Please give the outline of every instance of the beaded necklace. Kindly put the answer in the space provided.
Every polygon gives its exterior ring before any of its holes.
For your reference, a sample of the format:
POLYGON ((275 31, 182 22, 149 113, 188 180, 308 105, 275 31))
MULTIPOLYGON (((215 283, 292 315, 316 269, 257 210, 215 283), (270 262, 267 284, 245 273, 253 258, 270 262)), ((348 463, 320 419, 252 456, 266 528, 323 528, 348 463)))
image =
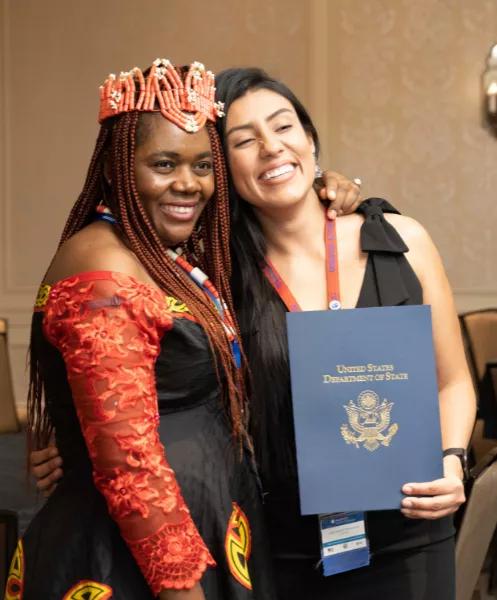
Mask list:
POLYGON ((237 337, 233 319, 226 304, 219 294, 217 290, 208 277, 199 267, 195 267, 191 265, 181 256, 171 248, 167 248, 166 252, 171 259, 177 264, 204 293, 213 303, 221 317, 221 320, 231 345, 233 356, 238 369, 241 365, 241 359, 240 346, 237 337))
MULTIPOLYGON (((238 340, 233 318, 226 304, 219 294, 217 290, 208 277, 199 267, 195 267, 191 265, 175 251, 170 248, 166 249, 167 254, 189 277, 204 293, 211 301, 214 305, 221 318, 221 321, 230 342, 233 356, 237 368, 241 368, 241 358, 240 345, 238 340)), ((95 220, 101 220, 113 224, 117 224, 117 220, 112 214, 109 208, 101 204, 96 207, 95 220)))
POLYGON ((117 220, 115 218, 112 214, 109 208, 102 204, 99 204, 96 208, 96 214, 94 218, 96 220, 100 220, 108 222, 112 224, 117 224, 117 220))

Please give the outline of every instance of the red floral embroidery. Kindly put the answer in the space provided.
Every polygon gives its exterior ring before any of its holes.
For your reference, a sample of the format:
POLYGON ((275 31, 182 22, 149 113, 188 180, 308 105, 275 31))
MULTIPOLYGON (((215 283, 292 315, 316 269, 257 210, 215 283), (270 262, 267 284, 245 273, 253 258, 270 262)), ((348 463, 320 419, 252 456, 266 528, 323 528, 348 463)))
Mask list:
POLYGON ((196 528, 182 497, 172 469, 168 465, 157 431, 158 415, 154 367, 160 348, 161 335, 172 327, 172 318, 165 308, 164 297, 151 286, 139 283, 126 275, 104 272, 94 272, 68 278, 54 285, 45 308, 44 329, 47 339, 58 348, 63 355, 76 409, 92 462, 95 485, 105 497, 111 515, 119 525, 120 530, 155 595, 165 588, 186 589, 193 587, 208 566, 215 564, 196 528))
MULTIPOLYGON (((162 580, 162 584, 164 588, 180 589, 193 587, 202 576, 204 569, 201 565, 211 564, 211 558, 206 548, 191 542, 197 534, 191 519, 187 524, 183 523, 166 525, 152 536, 139 542, 142 552, 138 553, 134 552, 137 562, 145 577, 148 581, 158 579, 158 573, 168 573, 162 580), (185 580, 185 570, 189 571, 190 577, 185 580)), ((128 542, 133 552, 134 542, 128 542)), ((157 588, 153 591, 157 592, 157 588)))
POLYGON ((148 474, 143 472, 139 473, 123 472, 119 472, 116 468, 116 475, 112 478, 106 477, 102 478, 95 476, 95 482, 98 488, 105 493, 111 513, 124 517, 130 516, 135 512, 140 513, 142 517, 149 518, 149 509, 148 502, 158 496, 157 490, 151 489, 148 480, 148 474))

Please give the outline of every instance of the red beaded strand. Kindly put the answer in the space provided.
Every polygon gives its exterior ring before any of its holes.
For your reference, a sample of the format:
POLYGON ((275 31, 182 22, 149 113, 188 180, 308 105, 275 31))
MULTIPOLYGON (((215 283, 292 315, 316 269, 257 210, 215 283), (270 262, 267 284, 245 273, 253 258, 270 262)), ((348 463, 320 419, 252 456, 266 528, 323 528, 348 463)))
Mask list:
POLYGON ((222 103, 215 102, 214 74, 210 71, 206 71, 203 64, 196 62, 192 63, 184 82, 177 71, 167 59, 156 59, 146 77, 137 66, 129 72, 122 72, 118 78, 112 73, 100 88, 100 104, 99 121, 103 122, 106 118, 134 110, 153 112, 159 111, 166 118, 188 132, 196 132, 204 126, 207 120, 213 121, 224 114, 222 103))

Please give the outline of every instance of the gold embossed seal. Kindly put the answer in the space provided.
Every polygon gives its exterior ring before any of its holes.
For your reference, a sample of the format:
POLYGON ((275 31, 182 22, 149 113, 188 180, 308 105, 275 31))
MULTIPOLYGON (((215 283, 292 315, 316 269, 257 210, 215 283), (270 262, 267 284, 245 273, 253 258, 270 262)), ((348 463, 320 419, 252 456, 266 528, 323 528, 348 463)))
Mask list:
POLYGON ((390 413, 394 404, 385 399, 381 402, 377 393, 371 390, 365 390, 359 394, 356 400, 357 404, 351 399, 344 407, 348 417, 348 426, 343 423, 340 430, 343 438, 347 444, 352 444, 358 449, 361 443, 368 451, 375 451, 380 445, 389 446, 392 439, 398 431, 398 424, 392 423, 390 413))

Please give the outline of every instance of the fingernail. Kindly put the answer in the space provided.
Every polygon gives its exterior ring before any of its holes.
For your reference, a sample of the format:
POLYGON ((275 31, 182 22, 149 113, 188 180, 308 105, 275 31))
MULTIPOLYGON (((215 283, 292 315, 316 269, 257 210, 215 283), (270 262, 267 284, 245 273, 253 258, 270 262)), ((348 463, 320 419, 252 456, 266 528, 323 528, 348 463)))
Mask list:
POLYGON ((409 494, 411 494, 413 490, 411 486, 409 485, 404 485, 402 489, 404 493, 409 494))
POLYGON ((335 220, 337 215, 337 213, 335 209, 333 209, 329 211, 328 216, 330 220, 335 220))
POLYGON ((333 190, 332 190, 328 192, 328 196, 330 200, 335 200, 336 198, 336 192, 333 190))
POLYGON ((404 508, 408 508, 412 507, 412 502, 409 500, 406 499, 402 500, 402 505, 404 508))

